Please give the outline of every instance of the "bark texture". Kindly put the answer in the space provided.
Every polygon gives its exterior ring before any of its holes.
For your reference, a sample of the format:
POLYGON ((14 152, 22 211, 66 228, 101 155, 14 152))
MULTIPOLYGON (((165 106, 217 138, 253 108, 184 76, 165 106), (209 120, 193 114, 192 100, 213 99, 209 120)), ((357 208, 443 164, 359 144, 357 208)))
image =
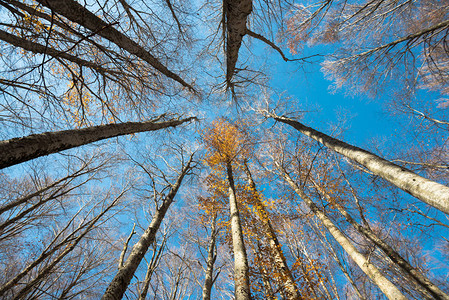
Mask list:
POLYGON ((234 74, 236 65, 238 58, 239 49, 240 49, 243 37, 247 32, 247 27, 246 25, 248 16, 252 11, 252 0, 224 0, 223 3, 224 7, 226 34, 226 82, 228 87, 231 86, 231 80, 234 74))
POLYGON ((217 233, 216 226, 216 214, 211 223, 211 235, 208 250, 207 264, 207 268, 205 274, 205 282, 203 287, 202 296, 202 300, 211 300, 211 292, 214 280, 213 271, 216 258, 217 254, 216 251, 216 237, 217 233))
POLYGON ((193 87, 185 82, 181 77, 171 71, 156 58, 143 47, 131 39, 91 12, 83 6, 75 1, 71 0, 38 0, 39 3, 49 8, 54 12, 60 14, 70 20, 79 24, 106 39, 114 43, 123 49, 145 61, 166 76, 180 83, 185 87, 192 91, 194 91, 193 87))
POLYGON ((272 118, 280 122, 290 125, 302 133, 317 141, 338 153, 364 166, 376 175, 381 177, 396 186, 415 197, 449 215, 449 187, 427 179, 403 167, 401 167, 382 158, 363 149, 351 145, 306 126, 297 121, 281 116, 270 114, 272 118))
MULTIPOLYGON (((259 220, 263 223, 265 233, 270 245, 271 251, 274 257, 275 262, 278 269, 282 275, 282 279, 283 285, 285 289, 286 295, 286 299, 296 300, 301 299, 301 297, 285 257, 283 253, 275 231, 272 225, 265 207, 261 201, 260 197, 256 196, 258 203, 257 208, 263 217, 259 220)), ((252 190, 252 191, 256 192, 256 186, 246 162, 245 161, 244 168, 245 172, 248 178, 248 183, 252 190)))
POLYGON ((407 261, 388 244, 378 237, 376 233, 371 230, 371 228, 362 226, 354 220, 354 218, 340 205, 334 201, 332 201, 332 197, 322 188, 317 183, 312 180, 313 184, 316 188, 329 202, 333 203, 336 208, 355 229, 366 238, 382 250, 403 272, 412 283, 418 284, 418 289, 429 299, 442 299, 449 300, 449 296, 446 294, 434 284, 423 274, 411 266, 409 262, 407 261))
POLYGON ((387 279, 364 255, 360 253, 352 243, 326 215, 323 211, 317 207, 314 203, 293 180, 286 172, 283 168, 278 165, 278 168, 283 178, 290 186, 301 198, 315 215, 319 218, 322 223, 334 238, 342 247, 360 268, 379 288, 386 296, 389 300, 405 300, 407 299, 392 282, 387 279))
POLYGON ((192 161, 192 156, 188 163, 183 168, 175 183, 172 186, 169 192, 165 198, 160 208, 158 208, 154 215, 150 224, 142 235, 140 239, 134 246, 130 254, 107 288, 101 300, 118 300, 122 298, 137 268, 141 262, 150 246, 154 241, 158 230, 167 211, 174 199, 184 177, 190 168, 190 165, 192 161))
POLYGON ((235 297, 236 300, 247 300, 251 299, 249 279, 249 270, 246 250, 245 248, 240 218, 236 198, 235 188, 231 163, 227 162, 227 178, 229 185, 229 201, 230 205, 231 227, 233 244, 234 262, 235 297))
POLYGON ((52 132, 48 132, 40 134, 35 134, 20 138, 15 138, 0 142, 0 152, 3 153, 0 159, 0 169, 4 168, 36 158, 69 149, 101 140, 123 135, 147 131, 153 131, 169 127, 175 127, 181 124, 196 119, 193 117, 189 118, 158 122, 154 120, 143 122, 130 122, 118 124, 114 124, 102 125, 79 129, 52 132))

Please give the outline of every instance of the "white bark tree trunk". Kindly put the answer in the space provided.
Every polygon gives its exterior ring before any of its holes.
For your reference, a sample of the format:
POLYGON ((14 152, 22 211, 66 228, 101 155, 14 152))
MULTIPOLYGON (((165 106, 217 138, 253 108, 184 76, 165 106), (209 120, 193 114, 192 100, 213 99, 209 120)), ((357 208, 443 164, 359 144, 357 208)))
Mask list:
POLYGON ((305 202, 309 208, 320 220, 330 233, 360 268, 379 288, 390 300, 405 300, 407 299, 392 282, 389 281, 365 256, 359 252, 355 246, 351 242, 327 216, 324 212, 319 209, 315 204, 292 179, 280 165, 276 164, 283 178, 290 186, 301 198, 305 202))
POLYGON ((412 283, 418 284, 418 290, 422 293, 429 299, 442 299, 449 300, 449 296, 446 294, 429 280, 426 276, 414 268, 397 252, 389 245, 377 236, 377 234, 372 231, 371 228, 362 226, 354 220, 354 218, 340 205, 334 201, 332 201, 332 197, 319 185, 311 178, 311 181, 315 187, 329 202, 333 203, 336 208, 355 229, 366 238, 369 240, 382 250, 391 260, 394 263, 398 266, 412 283))
POLYGON ((157 232, 168 209, 173 201, 185 175, 190 169, 190 165, 192 161, 192 157, 190 157, 188 163, 184 166, 175 183, 171 187, 169 192, 164 199, 163 203, 159 209, 155 213, 149 226, 142 235, 140 239, 133 247, 132 251, 107 288, 101 300, 118 300, 122 298, 137 268, 144 257, 150 245, 154 242, 157 232))
POLYGON ((359 300, 366 300, 366 299, 362 294, 356 284, 343 265, 343 262, 341 261, 332 245, 328 240, 325 234, 325 233, 320 230, 319 229, 321 236, 322 234, 323 238, 320 242, 322 243, 323 247, 326 247, 329 252, 330 252, 332 257, 339 267, 342 272, 345 276, 358 296, 359 300))
POLYGON ((242 229, 236 197, 232 168, 231 163, 227 162, 227 179, 229 186, 228 192, 229 192, 230 215, 234 257, 234 269, 235 291, 235 300, 251 300, 249 277, 249 270, 246 250, 245 248, 242 229))
POLYGON ((196 119, 190 116, 189 118, 158 122, 154 120, 143 122, 130 122, 118 124, 111 124, 95 126, 86 128, 43 133, 41 134, 35 134, 20 138, 15 138, 0 142, 0 169, 4 168, 30 160, 39 157, 80 146, 101 140, 123 135, 147 131, 153 131, 169 127, 175 127, 181 124, 196 119))
POLYGON ((203 300, 211 300, 211 292, 214 280, 213 274, 215 261, 217 256, 216 243, 217 230, 216 227, 216 221, 217 215, 215 214, 213 219, 211 222, 211 233, 209 245, 208 250, 208 255, 206 264, 207 266, 205 274, 205 282, 203 287, 202 296, 203 300))
POLYGON ((407 169, 394 164, 380 157, 360 148, 351 145, 308 127, 294 120, 281 116, 268 113, 269 116, 278 121, 290 125, 302 133, 317 141, 338 153, 364 166, 376 175, 381 177, 413 196, 434 207, 449 215, 449 187, 427 179, 422 177, 407 169))

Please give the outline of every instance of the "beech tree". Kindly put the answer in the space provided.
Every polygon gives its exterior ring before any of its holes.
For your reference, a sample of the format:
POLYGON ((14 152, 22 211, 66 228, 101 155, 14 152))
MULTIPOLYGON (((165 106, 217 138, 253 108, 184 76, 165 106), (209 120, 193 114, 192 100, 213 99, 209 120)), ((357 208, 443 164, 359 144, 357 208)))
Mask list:
POLYGON ((157 122, 163 115, 153 120, 140 123, 132 122, 117 124, 101 125, 88 128, 54 132, 49 132, 41 134, 36 134, 21 138, 17 138, 0 142, 0 150, 3 150, 5 154, 0 162, 0 168, 6 167, 26 161, 31 159, 87 144, 104 139, 129 134, 146 131, 152 131, 164 128, 176 126, 194 119, 193 117, 163 122, 157 122))
POLYGON ((387 180, 401 189, 428 204, 448 214, 449 214, 449 188, 443 185, 424 178, 406 169, 396 165, 365 150, 353 146, 322 133, 304 125, 297 121, 284 117, 268 113, 268 115, 276 120, 290 125, 302 133, 316 140, 340 154, 345 156, 364 166, 377 175, 387 180))
POLYGON ((319 209, 316 205, 305 193, 296 182, 293 181, 280 162, 275 162, 280 174, 291 187, 306 203, 311 211, 316 215, 331 234, 365 273, 370 277, 389 299, 407 299, 394 284, 391 283, 373 264, 368 261, 344 235, 332 221, 328 218, 324 212, 319 209))
POLYGON ((151 222, 139 240, 134 246, 126 261, 119 267, 119 270, 111 282, 103 295, 102 299, 121 299, 129 284, 136 270, 146 253, 149 247, 153 242, 162 221, 168 209, 173 201, 185 175, 190 171, 193 158, 192 154, 188 161, 182 167, 182 169, 179 173, 178 177, 174 183, 170 184, 170 190, 163 200, 161 205, 155 213, 151 222))
POLYGON ((216 167, 220 171, 226 171, 226 178, 228 186, 229 207, 231 223, 232 238, 234 257, 234 269, 235 295, 236 299, 251 299, 249 279, 249 271, 247 255, 243 237, 242 226, 236 194, 233 171, 233 164, 238 166, 238 159, 242 156, 249 150, 250 142, 244 132, 237 126, 222 119, 214 122, 203 135, 203 140, 209 152, 207 159, 208 164, 212 167, 216 167))
MULTIPOLYGON (((170 299, 384 299, 448 299, 447 266, 447 241, 449 208, 447 115, 449 6, 445 2, 392 0, 302 2, 237 0, 215 1, 149 0, 66 1, 58 0, 0 0, 0 151, 0 272, 0 297, 11 299, 123 299, 165 298, 170 299), (339 94, 342 87, 357 97, 369 95, 393 114, 397 126, 388 137, 385 128, 347 127, 341 122, 319 132, 290 116, 301 116, 323 129, 335 120, 328 110, 335 104, 351 111, 359 123, 366 113, 357 104, 339 94), (321 75, 333 81, 335 96, 325 93, 321 75), (276 110, 255 109, 262 102, 276 110), (353 141, 368 151, 343 141, 353 141), (325 104, 321 114, 314 108, 325 104)), ((391 120, 384 112, 378 119, 391 120)))

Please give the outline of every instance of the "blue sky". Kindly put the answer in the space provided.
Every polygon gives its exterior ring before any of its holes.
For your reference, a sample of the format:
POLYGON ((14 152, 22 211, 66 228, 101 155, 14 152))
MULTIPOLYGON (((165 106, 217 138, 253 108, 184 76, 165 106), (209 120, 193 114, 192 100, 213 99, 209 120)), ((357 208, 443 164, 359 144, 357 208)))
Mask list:
MULTIPOLYGON (((366 96, 345 96, 345 89, 332 93, 329 88, 332 83, 324 78, 319 61, 313 64, 303 64, 283 61, 277 53, 259 41, 247 42, 252 38, 244 36, 245 44, 256 57, 247 59, 251 68, 260 66, 270 75, 269 86, 275 91, 286 97, 290 96, 294 98, 290 103, 291 107, 278 113, 288 113, 289 109, 293 111, 300 109, 310 110, 302 120, 305 124, 331 135, 330 125, 338 123, 343 115, 348 117, 344 127, 344 134, 338 138, 354 145, 370 150, 375 148, 374 139, 388 152, 400 151, 415 144, 414 133, 417 127, 410 126, 407 118, 403 116, 392 116, 386 112, 385 107, 389 100, 387 93, 371 100, 366 96), (299 107, 293 107, 298 102, 299 107)), ((124 151, 143 162, 149 162, 145 157, 147 148, 151 148, 150 155, 162 154, 168 156, 167 151, 156 149, 154 141, 178 140, 183 146, 192 143, 194 149, 198 143, 196 129, 206 124, 211 120, 222 115, 235 116, 235 108, 226 101, 224 93, 216 93, 208 99, 203 99, 201 103, 195 99, 191 103, 182 98, 178 103, 176 97, 167 101, 163 100, 159 111, 163 112, 170 106, 170 110, 185 115, 198 114, 200 118, 204 117, 203 123, 190 124, 179 130, 173 130, 174 134, 169 139, 166 131, 155 134, 141 133, 135 138, 124 137, 99 143, 95 145, 109 144, 111 153, 124 151), (120 146, 116 145, 118 139, 120 146)), ((432 237, 421 242, 426 252, 431 257, 430 261, 437 261, 433 266, 435 272, 442 274, 447 273, 448 265, 444 266, 442 256, 434 249, 440 245, 431 238, 447 235, 447 230, 438 229, 430 231, 432 237)), ((117 178, 123 176, 129 165, 114 168, 116 175, 106 178, 99 187, 112 185, 117 178)), ((210 72, 221 77, 215 81, 225 78, 219 61, 208 57, 212 62, 210 72)), ((7 170, 11 176, 26 176, 27 163, 7 170)), ((184 196, 189 193, 190 182, 176 200, 182 206, 195 199, 184 196)), ((202 74, 193 74, 199 78, 197 82, 208 89, 207 80, 211 78, 202 74)), ((90 146, 64 152, 71 154, 93 150, 98 146, 90 146)), ((418 202, 413 198, 400 191, 400 200, 404 203, 418 202)), ((58 161, 60 155, 54 155, 41 159, 37 163, 58 161)), ((427 231, 417 236, 416 231, 409 230, 410 237, 414 239, 426 238, 427 231)), ((198 28, 204 29, 209 25, 215 29, 219 26, 215 23, 204 25, 200 19, 196 19, 199 24, 198 28)), ((46 163, 50 174, 64 163, 52 164, 46 163)), ((238 63, 245 64, 246 47, 241 47, 242 54, 238 63)), ((131 226, 123 226, 121 236, 127 236, 131 226)), ((134 219, 126 217, 119 221, 132 225, 134 219)), ((196 56, 187 57, 184 61, 194 65, 196 56)), ((421 96, 430 98, 435 95, 424 91, 421 96)), ((369 185, 361 194, 368 194, 372 192, 369 185)), ((329 51, 327 47, 316 47, 317 51, 329 51)), ((179 246, 177 237, 172 240, 172 245, 179 246)), ((147 220, 146 211, 141 223, 146 225, 147 220)), ((287 56, 294 58, 287 50, 283 49, 287 56)), ((148 204, 138 202, 142 207, 147 208, 148 204)), ((418 221, 425 223, 425 219, 419 216, 418 221)), ((374 212, 368 209, 368 213, 374 216, 374 212)), ((37 131, 41 128, 36 126, 33 130, 37 131)), ((203 37, 205 31, 198 34, 203 37)), ((135 235, 133 242, 139 238, 135 235)), ((225 58, 219 57, 222 63, 225 58)), ((307 49, 307 53, 315 50, 307 49)), ((63 83, 60 88, 66 88, 63 83)), ((131 174, 137 176, 138 172, 131 174)), ((444 219, 440 213, 439 218, 444 219)), ((442 138, 448 135, 444 133, 442 138)), ((195 178, 197 182, 201 179, 195 178)))

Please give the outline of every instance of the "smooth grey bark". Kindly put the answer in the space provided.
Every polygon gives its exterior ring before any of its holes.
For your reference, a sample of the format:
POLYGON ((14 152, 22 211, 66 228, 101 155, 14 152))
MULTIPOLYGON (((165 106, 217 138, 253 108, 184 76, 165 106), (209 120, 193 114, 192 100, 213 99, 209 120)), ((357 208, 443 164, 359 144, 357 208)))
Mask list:
POLYGON ((423 274, 411 266, 409 262, 407 261, 388 244, 378 237, 377 234, 372 231, 370 227, 361 226, 343 207, 334 201, 332 201, 332 197, 312 179, 310 179, 312 183, 319 192, 321 194, 330 202, 334 205, 337 209, 353 227, 355 229, 366 238, 382 250, 391 260, 394 263, 398 266, 412 283, 418 284, 418 290, 425 295, 429 299, 433 299, 431 298, 449 300, 449 296, 446 294, 434 284, 423 274))
POLYGON ((148 264, 147 271, 145 276, 144 283, 142 290, 139 296, 139 300, 145 300, 147 295, 151 279, 153 274, 155 270, 158 266, 162 256, 163 251, 166 245, 168 237, 166 233, 165 235, 164 233, 163 240, 160 247, 158 249, 156 243, 154 244, 152 257, 150 263, 148 264))
POLYGON ((356 284, 343 265, 334 248, 332 245, 328 240, 326 236, 323 232, 320 231, 324 239, 320 241, 325 248, 330 252, 332 257, 339 267, 340 269, 347 279, 356 293, 360 300, 366 300, 364 296, 361 293, 356 284))
POLYGON ((145 61, 166 76, 180 83, 185 87, 192 91, 195 91, 193 87, 185 82, 181 77, 171 71, 143 47, 133 40, 113 27, 112 24, 107 23, 80 4, 72 0, 38 0, 37 2, 49 8, 54 12, 60 14, 70 20, 79 24, 106 39, 114 43, 123 49, 145 61))
POLYGON ((216 237, 218 232, 216 228, 216 222, 217 214, 215 214, 211 223, 211 234, 208 249, 208 255, 206 264, 207 266, 205 274, 205 280, 202 292, 202 300, 211 300, 211 292, 214 280, 213 272, 214 270, 214 266, 216 259, 217 255, 216 242, 216 237))
POLYGON ((137 243, 134 245, 132 250, 122 267, 120 267, 117 273, 107 288, 101 300, 118 300, 122 298, 137 268, 144 257, 150 246, 154 241, 158 230, 167 211, 174 199, 185 175, 189 171, 193 156, 191 156, 188 162, 183 168, 176 181, 171 187, 170 191, 165 197, 163 203, 156 211, 149 226, 142 235, 137 243))
POLYGON ((230 162, 227 162, 226 166, 227 170, 227 179, 229 186, 228 190, 229 196, 230 213, 232 237, 233 244, 234 262, 235 300, 251 300, 249 277, 249 269, 246 250, 245 248, 240 217, 237 203, 232 167, 230 162))
POLYGON ((222 24, 226 29, 226 46, 225 50, 226 56, 226 82, 228 87, 232 86, 231 81, 235 71, 235 67, 238 59, 239 50, 242 42, 243 36, 247 34, 247 28, 246 24, 248 16, 252 11, 252 0, 225 0, 223 3, 223 15, 224 24, 222 24))
POLYGON ((267 113, 267 115, 278 121, 289 125, 306 135, 338 153, 364 166, 376 175, 381 177, 401 189, 415 197, 449 215, 449 187, 422 177, 407 169, 399 166, 365 150, 351 145, 339 140, 306 126, 295 120, 282 116, 278 116, 272 113, 267 113))
POLYGON ((157 122, 159 118, 144 122, 129 122, 118 124, 111 124, 95 126, 86 128, 43 133, 39 134, 35 134, 20 138, 15 138, 4 141, 0 141, 0 169, 4 168, 30 160, 39 157, 87 144, 101 140, 123 135, 147 131, 153 131, 169 127, 174 127, 197 118, 190 117, 188 118, 157 122))
POLYGON ((386 296, 389 300, 405 300, 407 299, 391 281, 390 281, 362 254, 358 250, 344 234, 332 221, 305 193, 283 168, 276 163, 275 163, 282 176, 289 186, 297 193, 310 209, 320 220, 334 238, 342 247, 360 268, 379 288, 386 296))
MULTIPOLYGON (((283 253, 275 231, 272 225, 267 212, 263 203, 258 195, 255 196, 257 203, 256 209, 258 210, 263 217, 258 220, 262 222, 266 236, 269 242, 272 253, 274 257, 275 262, 278 269, 282 275, 282 283, 286 291, 286 298, 288 299, 297 300, 302 298, 299 292, 285 257, 283 253)), ((252 190, 253 193, 257 193, 256 186, 246 162, 244 162, 244 170, 247 176, 248 180, 248 184, 252 190)))

